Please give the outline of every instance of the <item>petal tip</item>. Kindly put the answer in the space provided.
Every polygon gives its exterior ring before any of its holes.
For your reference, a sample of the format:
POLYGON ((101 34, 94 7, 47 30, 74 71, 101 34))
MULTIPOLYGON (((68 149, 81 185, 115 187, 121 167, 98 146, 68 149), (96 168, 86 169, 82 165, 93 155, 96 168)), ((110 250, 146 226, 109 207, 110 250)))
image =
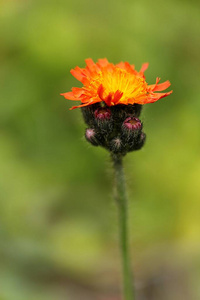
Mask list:
POLYGON ((149 63, 147 62, 145 63, 143 63, 141 68, 140 71, 140 72, 144 73, 147 69, 149 65, 149 63))

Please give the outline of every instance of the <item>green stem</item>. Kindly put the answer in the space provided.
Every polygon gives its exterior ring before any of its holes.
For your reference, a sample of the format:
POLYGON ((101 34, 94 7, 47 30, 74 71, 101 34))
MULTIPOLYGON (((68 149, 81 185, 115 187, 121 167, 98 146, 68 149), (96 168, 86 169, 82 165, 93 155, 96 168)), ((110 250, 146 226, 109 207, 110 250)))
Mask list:
POLYGON ((128 225, 127 218, 128 214, 127 205, 127 200, 125 180, 122 161, 122 157, 120 156, 112 155, 113 164, 115 173, 115 196, 118 208, 119 214, 120 239, 120 244, 122 260, 123 278, 123 290, 124 300, 135 300, 133 289, 130 261, 129 247, 128 236, 128 225))

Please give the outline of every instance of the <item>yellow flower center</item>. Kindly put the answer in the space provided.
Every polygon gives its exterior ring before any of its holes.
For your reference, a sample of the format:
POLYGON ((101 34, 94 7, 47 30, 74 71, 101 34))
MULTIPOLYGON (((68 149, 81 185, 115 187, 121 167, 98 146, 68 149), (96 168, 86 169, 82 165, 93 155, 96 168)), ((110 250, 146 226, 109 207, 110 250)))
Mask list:
POLYGON ((122 98, 118 101, 124 103, 125 101, 129 99, 133 99, 139 96, 148 94, 147 93, 147 84, 143 78, 136 75, 132 73, 130 73, 125 70, 118 68, 116 68, 112 71, 110 71, 105 69, 98 73, 97 77, 93 79, 94 80, 90 82, 90 89, 95 90, 97 90, 101 83, 104 89, 103 93, 104 97, 108 96, 110 94, 114 95, 117 90, 123 93, 122 98))

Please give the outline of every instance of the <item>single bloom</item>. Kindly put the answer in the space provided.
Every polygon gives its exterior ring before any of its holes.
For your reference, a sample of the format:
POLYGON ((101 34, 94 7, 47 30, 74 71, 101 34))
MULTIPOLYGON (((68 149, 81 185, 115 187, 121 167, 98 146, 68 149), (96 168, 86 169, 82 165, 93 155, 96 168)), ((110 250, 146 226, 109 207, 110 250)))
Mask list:
POLYGON ((100 102, 104 103, 108 106, 122 104, 126 105, 131 104, 142 104, 152 103, 171 94, 172 91, 161 93, 159 92, 165 90, 171 85, 168 80, 159 84, 160 78, 156 78, 156 84, 148 85, 145 79, 144 72, 148 67, 148 63, 143 64, 139 72, 136 71, 134 65, 131 65, 127 62, 121 62, 115 65, 108 62, 107 58, 99 59, 97 63, 94 63, 92 59, 90 58, 85 60, 87 64, 85 68, 76 67, 71 70, 71 74, 78 80, 82 82, 83 86, 82 88, 74 87, 71 92, 63 93, 62 94, 67 100, 81 101, 81 105, 72 107, 71 109, 82 107, 100 102))

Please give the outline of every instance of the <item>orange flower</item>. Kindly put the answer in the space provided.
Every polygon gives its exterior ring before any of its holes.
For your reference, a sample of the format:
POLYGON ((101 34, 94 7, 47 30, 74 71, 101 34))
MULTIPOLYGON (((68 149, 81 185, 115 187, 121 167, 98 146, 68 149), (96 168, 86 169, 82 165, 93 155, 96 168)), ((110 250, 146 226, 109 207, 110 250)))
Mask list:
POLYGON ((104 102, 107 106, 111 106, 121 104, 141 104, 152 103, 171 94, 173 91, 162 93, 154 93, 156 92, 165 90, 171 85, 168 80, 158 85, 160 78, 156 78, 156 83, 149 86, 145 80, 144 72, 148 67, 148 63, 143 64, 139 72, 136 71, 134 65, 131 65, 127 62, 121 62, 115 65, 111 63, 109 63, 107 59, 99 59, 96 65, 91 58, 86 59, 86 68, 81 68, 77 67, 71 70, 71 74, 77 79, 83 83, 83 88, 72 88, 72 92, 63 93, 62 95, 69 100, 81 101, 81 105, 72 107, 71 109, 90 105, 99 102, 104 102))

